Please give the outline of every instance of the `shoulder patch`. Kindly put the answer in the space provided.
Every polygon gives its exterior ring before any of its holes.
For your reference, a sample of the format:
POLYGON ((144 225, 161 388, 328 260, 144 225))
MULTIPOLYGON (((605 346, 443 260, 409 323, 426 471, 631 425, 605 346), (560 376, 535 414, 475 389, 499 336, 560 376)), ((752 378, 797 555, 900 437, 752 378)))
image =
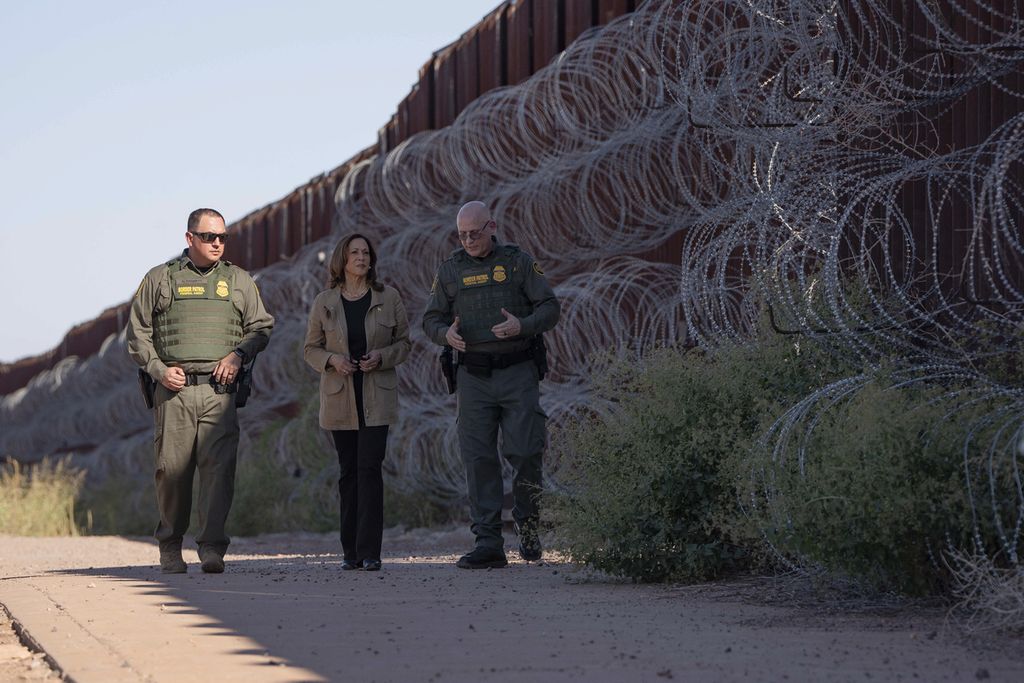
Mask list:
POLYGON ((533 270, 538 274, 543 276, 544 272, 540 267, 538 262, 534 261, 533 264, 533 270))

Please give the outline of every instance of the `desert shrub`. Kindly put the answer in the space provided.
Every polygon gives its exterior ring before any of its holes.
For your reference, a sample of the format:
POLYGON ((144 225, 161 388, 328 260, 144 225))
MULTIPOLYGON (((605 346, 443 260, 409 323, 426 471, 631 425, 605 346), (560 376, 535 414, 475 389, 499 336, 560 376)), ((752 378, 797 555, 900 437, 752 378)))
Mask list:
POLYGON ((445 505, 433 500, 420 491, 401 489, 385 481, 384 498, 384 527, 402 526, 407 529, 442 526, 461 517, 461 509, 453 505, 445 505))
POLYGON ((76 522, 84 533, 98 535, 110 534, 127 535, 152 535, 158 520, 153 476, 141 477, 122 475, 112 475, 102 481, 94 482, 87 479, 80 492, 76 510, 76 522))
POLYGON ((326 531, 337 529, 337 466, 333 449, 318 424, 318 397, 308 389, 300 399, 299 414, 289 419, 282 418, 268 425, 255 440, 250 450, 240 454, 236 478, 235 496, 228 522, 230 533, 244 535, 295 530, 326 531))
MULTIPOLYGON (((856 578, 872 589, 919 593, 947 590, 949 574, 939 559, 947 547, 966 547, 971 543, 974 529, 964 471, 964 438, 971 411, 952 410, 940 388, 891 388, 886 376, 867 383, 853 397, 815 416, 818 421, 805 440, 792 439, 780 453, 758 448, 751 452, 749 468, 765 475, 749 480, 744 499, 751 501, 749 521, 756 525, 776 550, 799 564, 820 566, 832 573, 856 578), (795 450, 800 444, 806 448, 800 458, 795 450)), ((993 536, 988 525, 978 525, 978 538, 993 536)))
POLYGON ((291 516, 288 505, 291 492, 294 487, 292 471, 276 461, 268 449, 273 436, 279 433, 281 425, 275 424, 263 433, 257 441, 257 446, 251 452, 240 453, 236 470, 235 493, 227 523, 229 534, 247 536, 299 528, 298 521, 291 516))
POLYGON ((45 459, 31 466, 23 465, 13 460, 7 461, 0 469, 0 533, 29 536, 57 536, 78 535, 79 531, 75 523, 75 501, 82 487, 85 473, 70 466, 67 458, 56 460, 45 459))
POLYGON ((573 558, 607 572, 641 581, 706 579, 740 565, 748 553, 719 522, 738 515, 731 465, 747 451, 768 420, 840 371, 840 365, 818 347, 801 349, 777 335, 761 345, 731 346, 707 352, 666 349, 651 354, 642 364, 614 361, 604 375, 596 379, 595 394, 613 402, 610 414, 590 416, 570 425, 552 443, 563 443, 575 465, 564 481, 564 490, 550 497, 549 506, 559 529, 560 540, 573 558))

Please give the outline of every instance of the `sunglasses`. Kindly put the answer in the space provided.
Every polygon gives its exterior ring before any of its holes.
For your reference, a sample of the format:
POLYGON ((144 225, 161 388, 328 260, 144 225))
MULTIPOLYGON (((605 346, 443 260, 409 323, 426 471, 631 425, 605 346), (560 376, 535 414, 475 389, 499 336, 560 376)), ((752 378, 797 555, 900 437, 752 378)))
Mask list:
POLYGON ((491 221, 489 219, 481 228, 466 232, 459 232, 457 233, 459 241, 464 243, 470 241, 474 241, 480 238, 482 234, 490 225, 491 221))
POLYGON ((203 243, 210 244, 219 239, 222 244, 226 244, 227 237, 228 237, 227 233, 203 232, 198 232, 190 231, 190 233, 198 237, 203 243))

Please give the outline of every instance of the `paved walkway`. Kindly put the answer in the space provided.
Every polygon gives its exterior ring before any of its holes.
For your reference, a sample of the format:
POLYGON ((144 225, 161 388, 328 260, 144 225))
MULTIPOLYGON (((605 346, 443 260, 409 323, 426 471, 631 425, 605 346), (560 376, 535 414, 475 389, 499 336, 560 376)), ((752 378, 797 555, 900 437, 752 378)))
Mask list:
MULTIPOLYGON (((67 676, 78 683, 126 681, 362 681, 812 681, 968 681, 986 677, 993 681, 1024 681, 1024 655, 1006 647, 986 652, 968 648, 937 612, 847 616, 749 603, 751 586, 645 586, 591 579, 559 560, 529 566, 512 552, 508 569, 470 572, 454 568, 455 555, 469 547, 465 531, 387 533, 383 572, 341 572, 335 539, 317 535, 263 537, 235 542, 225 575, 203 575, 193 549, 185 554, 192 567, 187 575, 163 575, 157 570, 155 546, 148 540, 102 537, 40 539, 0 537, 0 602, 67 676)), ((754 590, 772 590, 772 582, 761 582, 754 590)))

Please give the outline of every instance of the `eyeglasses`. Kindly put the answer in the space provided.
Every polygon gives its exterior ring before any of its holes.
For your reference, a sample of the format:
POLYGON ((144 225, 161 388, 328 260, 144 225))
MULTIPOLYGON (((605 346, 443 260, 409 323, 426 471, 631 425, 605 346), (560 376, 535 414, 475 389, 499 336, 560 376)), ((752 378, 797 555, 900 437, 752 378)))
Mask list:
POLYGON ((208 232, 198 232, 190 231, 190 233, 198 237, 203 243, 210 244, 219 238, 221 244, 225 244, 228 236, 226 232, 222 233, 208 232))
POLYGON ((479 239, 484 231, 489 227, 492 221, 488 219, 481 228, 467 232, 457 232, 458 238, 463 243, 479 239))

